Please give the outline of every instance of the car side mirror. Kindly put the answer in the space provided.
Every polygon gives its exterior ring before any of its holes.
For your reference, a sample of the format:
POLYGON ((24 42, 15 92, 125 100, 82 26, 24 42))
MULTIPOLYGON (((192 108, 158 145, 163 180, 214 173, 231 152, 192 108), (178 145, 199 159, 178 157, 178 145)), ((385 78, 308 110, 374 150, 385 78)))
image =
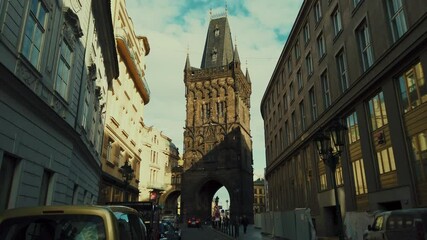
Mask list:
POLYGON ((371 231, 373 230, 371 225, 368 225, 368 230, 371 231))

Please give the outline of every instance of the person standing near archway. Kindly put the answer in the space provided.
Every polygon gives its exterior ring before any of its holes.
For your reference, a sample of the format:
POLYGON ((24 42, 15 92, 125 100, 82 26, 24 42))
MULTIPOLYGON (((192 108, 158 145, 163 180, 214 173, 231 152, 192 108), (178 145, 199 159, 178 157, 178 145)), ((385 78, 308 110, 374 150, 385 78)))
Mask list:
POLYGON ((243 226, 244 235, 245 233, 246 235, 248 223, 248 219, 246 215, 243 215, 241 222, 243 226))

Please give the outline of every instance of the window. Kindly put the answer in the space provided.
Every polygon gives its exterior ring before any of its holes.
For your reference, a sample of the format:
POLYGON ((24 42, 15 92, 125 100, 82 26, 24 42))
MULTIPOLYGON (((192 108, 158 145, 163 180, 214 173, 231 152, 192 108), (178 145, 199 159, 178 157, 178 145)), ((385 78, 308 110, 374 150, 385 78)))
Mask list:
POLYGON ((82 115, 81 124, 82 128, 86 130, 87 128, 87 122, 88 114, 89 104, 87 99, 86 97, 83 105, 82 115))
POLYGON ((68 97, 68 93, 70 74, 71 70, 72 52, 71 48, 65 40, 63 40, 61 45, 60 48, 60 53, 58 66, 57 70, 56 79, 55 90, 65 99, 69 98, 68 97))
POLYGON ((286 112, 288 109, 288 101, 286 93, 283 95, 284 111, 286 112))
POLYGON ((373 63, 373 52, 367 23, 365 20, 357 29, 357 38, 361 56, 362 60, 363 71, 366 71, 373 63))
POLYGON ((30 8, 26 22, 25 30, 22 48, 22 53, 30 62, 34 67, 39 68, 40 57, 42 49, 42 46, 46 29, 47 21, 47 10, 41 0, 34 0, 30 2, 30 8))
POLYGON ((390 148, 383 149, 377 152, 377 156, 379 171, 380 174, 388 173, 389 172, 396 170, 396 168, 394 156, 392 147, 388 147, 390 148))
POLYGON ((299 60, 298 59, 300 58, 301 54, 300 46, 299 45, 299 41, 296 41, 294 48, 295 59, 299 60))
POLYGON ((381 92, 369 100, 369 112, 371 120, 372 130, 376 130, 376 129, 380 128, 388 123, 387 115, 386 112, 384 99, 383 92, 381 92))
POLYGON ((349 142, 350 144, 355 142, 359 140, 360 138, 358 126, 357 112, 354 112, 348 116, 346 122, 347 120, 348 133, 347 131, 348 135, 349 142))
POLYGON ((317 43, 319 58, 323 58, 326 53, 326 49, 325 42, 323 36, 323 34, 320 34, 317 39, 317 43))
POLYGON ((355 194, 357 195, 366 194, 368 191, 366 181, 366 177, 364 167, 363 159, 359 159, 357 160, 352 162, 353 175, 354 179, 355 187, 355 194))
POLYGON ((326 71, 322 73, 321 77, 321 81, 323 93, 324 107, 326 110, 331 104, 331 99, 330 92, 329 81, 327 76, 327 72, 326 71))
POLYGON ((387 8, 390 20, 391 30, 392 30, 393 40, 396 41, 407 31, 407 27, 405 18, 405 14, 403 8, 402 0, 387 0, 386 2, 387 4, 387 8))
POLYGON ((342 24, 341 19, 340 12, 338 8, 336 8, 334 12, 333 12, 331 16, 332 20, 333 28, 334 32, 334 36, 336 36, 341 32, 342 28, 342 24))
POLYGON ((343 169, 342 166, 337 166, 336 169, 335 174, 335 178, 336 184, 337 186, 341 186, 344 185, 343 173, 343 169))
POLYGON ((328 186, 327 184, 327 180, 326 173, 321 174, 319 175, 320 181, 320 190, 327 190, 328 186))
POLYGON ((357 5, 362 1, 360 0, 352 0, 353 2, 353 6, 355 7, 359 6, 357 5))
POLYGON ((297 124, 298 126, 295 114, 295 112, 292 112, 291 116, 292 122, 292 141, 294 141, 296 139, 297 135, 297 124))
POLYGON ((303 87, 304 84, 303 81, 301 70, 298 70, 297 73, 297 77, 298 91, 301 91, 303 87))
POLYGON ((289 76, 291 74, 292 70, 292 60, 290 56, 287 61, 287 69, 289 76))
POLYGON ((301 125, 301 129, 304 131, 306 128, 306 119, 304 106, 304 102, 302 100, 299 105, 300 111, 301 125))
POLYGON ((427 132, 425 129, 424 132, 422 132, 418 133, 411 137, 413 157, 413 168, 418 182, 426 182, 427 180, 427 132))
POLYGON ((285 125, 284 136, 283 135, 284 139, 284 145, 287 146, 289 145, 289 126, 288 121, 285 121, 285 125))
POLYGON ((303 29, 303 31, 304 43, 307 44, 309 42, 310 38, 310 34, 309 23, 306 23, 303 29))
POLYGON ((314 88, 311 88, 309 91, 310 100, 311 106, 311 114, 312 122, 313 122, 317 119, 318 115, 317 110, 317 105, 316 96, 314 90, 314 88))
POLYGON ((309 53, 306 57, 306 65, 308 76, 309 78, 313 73, 313 64, 311 54, 309 53))
POLYGON ((15 169, 17 165, 19 160, 11 157, 7 155, 3 155, 3 160, 1 161, 0 170, 0 181, 1 185, 0 190, 0 212, 8 208, 12 185, 14 178, 15 169))
POLYGON ((314 7, 314 11, 316 23, 317 23, 321 20, 322 16, 322 11, 321 7, 320 0, 316 2, 314 7))
POLYGON ((112 151, 113 147, 113 140, 109 138, 108 139, 106 153, 106 160, 112 162, 114 161, 111 158, 113 155, 112 151))
POLYGON ((283 131, 281 127, 279 130, 279 136, 281 145, 280 143, 280 148, 281 152, 285 147, 284 142, 283 131))
POLYGON ((49 198, 50 192, 52 188, 52 183, 53 173, 46 169, 45 169, 42 176, 40 188, 39 203, 39 205, 49 205, 51 201, 49 198))
POLYGON ((289 86, 289 95, 291 103, 293 100, 294 102, 295 97, 295 93, 293 83, 292 81, 289 86))
POLYGON ((341 50, 336 56, 336 65, 337 63, 338 76, 340 80, 341 86, 341 91, 344 92, 348 89, 349 85, 348 80, 348 76, 346 60, 345 55, 343 50, 341 50))
POLYGON ((201 116, 203 120, 207 120, 211 118, 211 112, 210 103, 202 103, 201 116))
POLYGON ((412 66, 401 75, 397 79, 399 83, 400 91, 400 96, 402 108, 405 113, 415 108, 423 103, 427 102, 427 86, 423 72, 421 63, 418 63, 412 66))

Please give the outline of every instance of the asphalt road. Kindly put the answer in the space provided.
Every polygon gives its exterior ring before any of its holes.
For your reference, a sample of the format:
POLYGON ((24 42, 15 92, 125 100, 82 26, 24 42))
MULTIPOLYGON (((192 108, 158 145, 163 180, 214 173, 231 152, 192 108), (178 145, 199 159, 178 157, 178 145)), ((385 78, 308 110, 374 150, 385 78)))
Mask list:
POLYGON ((207 240, 230 240, 230 238, 219 233, 212 229, 210 226, 205 225, 201 228, 189 228, 186 226, 182 226, 181 231, 182 240, 202 240, 200 239, 207 240))

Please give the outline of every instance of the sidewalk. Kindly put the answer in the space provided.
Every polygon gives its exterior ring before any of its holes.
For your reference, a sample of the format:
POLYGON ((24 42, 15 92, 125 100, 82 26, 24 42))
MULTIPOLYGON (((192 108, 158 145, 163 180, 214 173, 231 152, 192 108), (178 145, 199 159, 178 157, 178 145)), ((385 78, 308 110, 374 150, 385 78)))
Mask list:
MULTIPOLYGON (((216 229, 212 228, 212 230, 217 232, 221 234, 227 238, 231 240, 231 239, 246 240, 286 240, 285 238, 270 236, 272 235, 262 233, 260 228, 255 228, 254 225, 248 225, 246 234, 243 233, 243 226, 240 226, 239 237, 240 238, 235 238, 224 233, 216 229)), ((320 240, 338 240, 338 237, 318 237, 315 239, 320 240)))
POLYGON ((214 230, 220 233, 225 236, 229 239, 249 240, 266 240, 279 239, 277 238, 273 238, 272 236, 268 235, 262 233, 260 228, 255 228, 254 225, 248 225, 246 234, 243 233, 243 226, 240 226, 239 231, 239 237, 237 238, 235 238, 224 233, 216 229, 212 228, 214 230))

